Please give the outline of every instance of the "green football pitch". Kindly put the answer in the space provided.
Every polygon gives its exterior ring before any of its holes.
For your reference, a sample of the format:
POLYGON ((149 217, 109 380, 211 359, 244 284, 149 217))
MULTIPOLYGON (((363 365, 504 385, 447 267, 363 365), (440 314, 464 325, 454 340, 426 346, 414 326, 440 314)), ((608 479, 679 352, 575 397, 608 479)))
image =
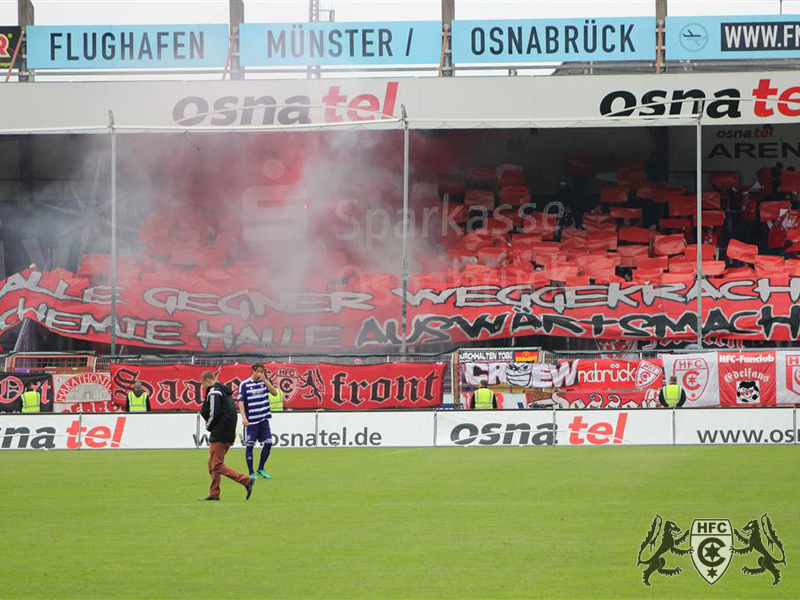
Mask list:
MULTIPOLYGON (((252 498, 246 502, 243 488, 225 478, 220 503, 197 502, 207 493, 206 450, 0 452, 0 472, 3 540, 0 544, 0 597, 83 598, 273 598, 629 598, 800 598, 800 449, 793 447, 726 447, 330 449, 275 450, 268 466, 274 479, 258 482, 252 498), (667 555, 667 567, 682 567, 680 577, 652 576, 650 588, 644 588, 636 556, 656 512, 686 530, 694 518, 729 518, 737 529, 768 511, 789 558, 779 586, 773 588, 771 575, 745 576, 742 565, 757 566, 758 555, 735 556, 726 574, 712 588, 700 578, 688 556, 667 555)), ((231 450, 227 464, 244 469, 244 450, 231 450)))

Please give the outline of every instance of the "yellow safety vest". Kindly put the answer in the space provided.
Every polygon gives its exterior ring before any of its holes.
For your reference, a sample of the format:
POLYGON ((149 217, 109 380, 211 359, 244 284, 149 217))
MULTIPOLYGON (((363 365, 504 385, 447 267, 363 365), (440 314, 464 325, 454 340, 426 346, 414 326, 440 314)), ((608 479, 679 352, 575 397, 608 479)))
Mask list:
POLYGON ((489 388, 479 388, 475 393, 475 410, 490 410, 494 409, 493 402, 494 393, 489 388))
POLYGON ((129 391, 128 394, 129 408, 129 412, 147 412, 147 399, 148 397, 147 392, 143 392, 140 396, 135 395, 133 391, 129 391))
POLYGON ((41 398, 39 393, 35 391, 27 391, 22 394, 22 413, 40 413, 40 402, 41 398))
POLYGON ((671 406, 676 404, 680 401, 682 390, 681 386, 674 384, 670 384, 662 388, 664 399, 667 404, 671 406))
POLYGON ((283 394, 281 390, 278 390, 278 394, 274 395, 270 393, 269 396, 270 408, 271 412, 283 412, 283 394))

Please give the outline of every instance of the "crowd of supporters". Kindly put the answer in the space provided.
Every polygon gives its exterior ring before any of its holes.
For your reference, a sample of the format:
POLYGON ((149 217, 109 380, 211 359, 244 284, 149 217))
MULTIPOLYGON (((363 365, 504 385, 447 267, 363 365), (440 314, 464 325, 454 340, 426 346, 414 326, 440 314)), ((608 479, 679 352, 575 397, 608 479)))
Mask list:
MULTIPOLYGON (((443 177, 437 182, 415 183, 412 188, 411 289, 460 285, 529 283, 538 286, 572 286, 630 282, 655 284, 690 281, 695 277, 697 248, 696 230, 697 202, 695 190, 651 180, 644 162, 632 161, 616 165, 615 181, 606 181, 597 195, 582 191, 597 184, 589 156, 566 156, 560 193, 543 199, 532 193, 523 166, 504 164, 494 168, 473 167, 443 177)), ((738 172, 706 173, 702 193, 702 275, 712 278, 741 278, 800 274, 800 174, 779 164, 758 170, 754 184, 744 184, 738 172)), ((186 213, 182 206, 160 208, 147 215, 138 232, 138 250, 119 258, 119 281, 176 275, 191 289, 191 281, 260 281, 264 260, 246 251, 248 219, 236 222, 217 218, 214 205, 186 213)), ((380 251, 354 256, 354 241, 340 242, 335 224, 326 223, 324 232, 330 237, 323 245, 309 277, 297 283, 305 289, 319 291, 338 289, 384 289, 399 284, 398 271, 390 260, 370 261, 380 251)), ((107 255, 85 255, 78 273, 94 281, 108 276, 107 255)))

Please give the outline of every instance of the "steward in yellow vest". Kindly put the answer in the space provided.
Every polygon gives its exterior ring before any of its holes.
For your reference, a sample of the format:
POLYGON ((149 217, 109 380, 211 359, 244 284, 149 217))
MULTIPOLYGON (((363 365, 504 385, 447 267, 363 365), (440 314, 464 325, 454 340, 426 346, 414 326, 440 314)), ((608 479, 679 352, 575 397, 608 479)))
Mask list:
POLYGON ((659 395, 659 401, 662 406, 670 408, 679 408, 686 402, 686 395, 685 391, 681 386, 677 384, 677 378, 673 376, 669 379, 669 384, 663 387, 659 395))
POLYGON ((480 386, 473 394, 471 402, 471 406, 472 410, 491 410, 497 408, 497 400, 492 390, 488 388, 488 381, 482 380, 480 386))
POLYGON ((28 382, 25 387, 25 392, 21 395, 22 407, 22 413, 40 413, 41 398, 40 394, 36 391, 34 382, 28 382))
POLYGON ((276 394, 269 393, 270 412, 276 412, 281 412, 284 410, 283 403, 283 392, 278 388, 276 390, 276 394))
POLYGON ((127 412, 134 413, 142 413, 151 411, 149 396, 148 394, 144 389, 140 381, 135 382, 133 390, 128 392, 127 397, 126 408, 127 412))

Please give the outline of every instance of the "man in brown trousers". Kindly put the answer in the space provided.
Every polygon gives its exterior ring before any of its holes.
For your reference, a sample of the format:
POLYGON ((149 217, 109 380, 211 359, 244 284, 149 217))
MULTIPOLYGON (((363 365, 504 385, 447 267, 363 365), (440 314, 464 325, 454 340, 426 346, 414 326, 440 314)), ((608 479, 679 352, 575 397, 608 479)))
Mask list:
POLYGON ((211 485, 209 495, 202 499, 208 501, 218 501, 220 493, 220 480, 223 475, 243 485, 246 490, 246 499, 250 498, 254 484, 254 480, 224 464, 225 455, 235 439, 238 412, 234 403, 231 389, 217 381, 216 375, 211 371, 205 371, 201 376, 201 384, 206 393, 200 414, 206 421, 206 428, 209 432, 209 460, 208 467, 211 478, 211 485))

